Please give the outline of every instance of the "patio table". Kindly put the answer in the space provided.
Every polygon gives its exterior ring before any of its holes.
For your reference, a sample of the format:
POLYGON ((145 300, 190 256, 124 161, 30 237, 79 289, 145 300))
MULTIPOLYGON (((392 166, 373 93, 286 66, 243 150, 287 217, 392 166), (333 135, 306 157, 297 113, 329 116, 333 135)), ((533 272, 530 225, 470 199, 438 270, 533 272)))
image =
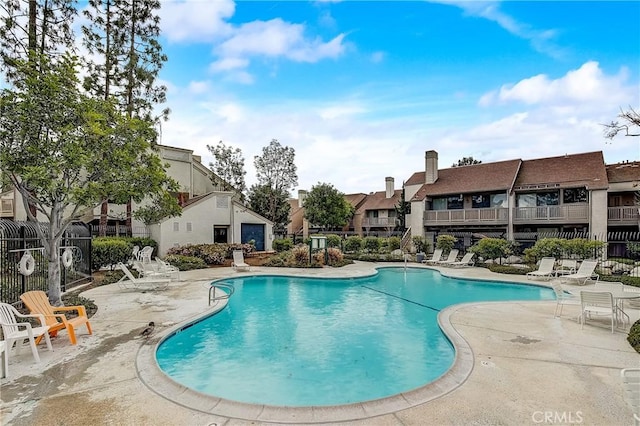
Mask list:
POLYGON ((591 292, 600 292, 611 293, 614 301, 616 312, 616 321, 618 324, 622 323, 624 328, 625 320, 626 317, 626 323, 630 323, 630 318, 628 314, 624 312, 624 300, 640 299, 640 288, 629 286, 624 286, 622 290, 617 291, 613 290, 583 289, 569 290, 570 293, 578 297, 582 291, 591 292))

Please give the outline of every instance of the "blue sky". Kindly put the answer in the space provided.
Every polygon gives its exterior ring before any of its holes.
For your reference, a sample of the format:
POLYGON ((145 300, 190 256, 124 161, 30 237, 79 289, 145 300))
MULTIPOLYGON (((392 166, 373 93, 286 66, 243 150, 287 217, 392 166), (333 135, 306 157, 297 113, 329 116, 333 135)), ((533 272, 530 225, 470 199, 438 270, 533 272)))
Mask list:
POLYGON ((602 150, 607 163, 640 159, 640 138, 618 137, 611 142, 603 138, 601 124, 612 121, 623 107, 640 108, 640 2, 586 1, 464 1, 254 1, 161 1, 162 46, 169 59, 159 77, 168 88, 169 121, 162 125, 162 144, 192 149, 208 164, 212 159, 205 145, 220 142, 241 149, 245 159, 247 185, 256 184, 253 160, 272 139, 295 149, 300 184, 292 192, 328 182, 344 193, 383 191, 386 176, 394 177, 397 188, 415 172, 423 170, 425 150, 438 150, 441 169, 467 155, 486 162, 518 158, 526 159, 602 150))

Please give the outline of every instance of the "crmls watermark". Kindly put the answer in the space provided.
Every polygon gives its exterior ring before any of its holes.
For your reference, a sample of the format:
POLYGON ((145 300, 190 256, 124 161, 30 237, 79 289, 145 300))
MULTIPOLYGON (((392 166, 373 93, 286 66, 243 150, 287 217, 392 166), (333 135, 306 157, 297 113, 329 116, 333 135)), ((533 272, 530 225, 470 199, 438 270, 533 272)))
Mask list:
POLYGON ((531 416, 534 423, 539 424, 581 424, 584 420, 582 411, 569 412, 563 411, 534 411, 531 416))

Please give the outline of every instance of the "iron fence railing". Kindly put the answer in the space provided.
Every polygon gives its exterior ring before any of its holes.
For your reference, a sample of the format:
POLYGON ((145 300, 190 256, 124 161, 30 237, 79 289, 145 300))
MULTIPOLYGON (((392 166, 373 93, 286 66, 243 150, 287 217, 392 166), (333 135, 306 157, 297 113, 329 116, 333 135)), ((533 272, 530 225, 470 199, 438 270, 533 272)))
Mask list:
MULTIPOLYGON (((48 266, 42 250, 42 243, 36 232, 36 227, 40 226, 45 231, 44 224, 29 222, 16 222, 8 220, 0 220, 0 301, 7 303, 18 303, 20 294, 32 290, 48 291, 48 266), (18 271, 18 263, 26 250, 29 250, 35 261, 35 267, 32 274, 25 276, 18 271)), ((91 236, 88 228, 81 224, 73 224, 68 229, 60 243, 60 247, 69 247, 72 252, 72 265, 67 268, 63 266, 61 257, 61 290, 65 291, 91 278, 91 236)))

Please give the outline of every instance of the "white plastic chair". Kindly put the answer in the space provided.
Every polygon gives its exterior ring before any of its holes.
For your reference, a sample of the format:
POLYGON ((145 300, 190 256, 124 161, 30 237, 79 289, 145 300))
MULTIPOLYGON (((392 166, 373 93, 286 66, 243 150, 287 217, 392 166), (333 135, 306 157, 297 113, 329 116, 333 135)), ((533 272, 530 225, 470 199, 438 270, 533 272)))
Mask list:
POLYGON ((640 426, 640 368, 628 368, 621 370, 621 377, 623 381, 623 386, 625 398, 631 407, 633 413, 634 425, 636 426, 640 426))
POLYGON ((595 277, 597 281, 599 279, 599 275, 594 272, 597 266, 598 262, 597 260, 584 260, 581 264, 576 273, 572 274, 565 275, 562 277, 562 281, 575 280, 576 284, 585 285, 587 280, 591 279, 595 277))
POLYGON ((6 353, 7 349, 6 345, 6 341, 2 340, 4 341, 0 341, 0 355, 2 359, 2 374, 0 377, 3 378, 7 377, 8 373, 8 354, 6 353))
POLYGON ((246 271, 250 270, 250 266, 244 261, 243 252, 239 250, 234 250, 233 253, 233 257, 232 268, 236 270, 237 271, 246 271))
POLYGON ((422 263, 431 264, 429 263, 439 262, 442 255, 443 250, 441 249, 435 249, 432 255, 431 259, 426 259, 422 261, 422 263))
POLYGON ((580 291, 581 309, 581 328, 583 328, 586 318, 591 316, 591 314, 611 317, 611 331, 613 334, 616 321, 616 309, 612 294, 609 292, 587 291, 580 291))
MULTIPOLYGON (((551 285, 553 289, 556 296, 556 307, 554 313, 554 318, 561 317, 562 313, 563 306, 566 305, 580 306, 581 304, 580 299, 570 294, 565 292, 559 282, 553 282, 551 285)), ((580 317, 575 318, 578 320, 580 317)))
POLYGON ((118 268, 122 270, 125 274, 117 284, 123 289, 134 289, 149 290, 147 289, 158 290, 165 289, 168 287, 171 280, 168 278, 160 276, 145 276, 137 279, 123 263, 118 263, 118 268))
POLYGON ((17 342, 16 350, 25 339, 28 339, 34 359, 40 363, 40 359, 35 340, 42 335, 45 339, 48 350, 53 351, 48 331, 49 327, 46 324, 44 315, 38 314, 24 315, 19 313, 12 305, 4 303, 0 303, 0 325, 2 329, 6 345, 5 352, 5 368, 8 368, 8 360, 13 344, 17 342), (16 317, 25 318, 38 318, 41 324, 41 327, 34 327, 28 322, 17 322, 16 317))
POLYGON ((543 257, 540 261, 537 271, 531 271, 526 274, 528 280, 534 277, 544 277, 550 279, 554 274, 554 270, 556 259, 553 257, 543 257))

